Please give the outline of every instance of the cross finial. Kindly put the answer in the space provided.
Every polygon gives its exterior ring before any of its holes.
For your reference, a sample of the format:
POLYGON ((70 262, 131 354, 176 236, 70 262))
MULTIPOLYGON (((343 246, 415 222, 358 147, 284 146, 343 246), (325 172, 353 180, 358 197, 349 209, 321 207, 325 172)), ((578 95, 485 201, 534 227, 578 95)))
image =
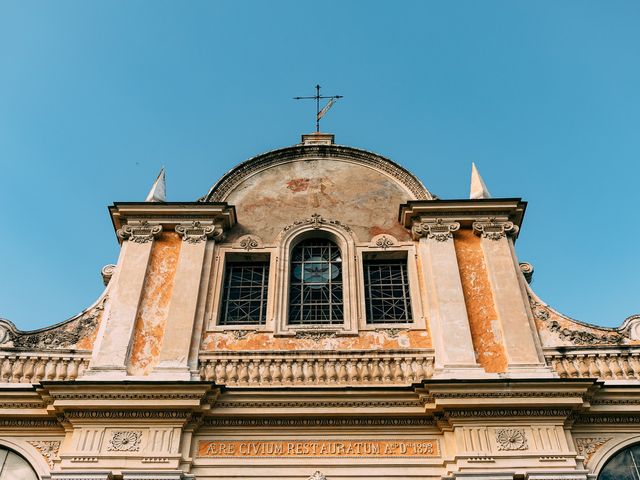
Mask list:
POLYGON ((319 123, 320 125, 320 120, 328 111, 332 107, 336 100, 344 97, 340 95, 328 96, 322 96, 320 92, 321 87, 318 83, 315 88, 316 88, 316 95, 312 96, 302 96, 294 97, 295 100, 308 99, 312 99, 316 100, 316 133, 320 133, 319 123), (326 105, 320 110, 320 99, 329 99, 326 105))

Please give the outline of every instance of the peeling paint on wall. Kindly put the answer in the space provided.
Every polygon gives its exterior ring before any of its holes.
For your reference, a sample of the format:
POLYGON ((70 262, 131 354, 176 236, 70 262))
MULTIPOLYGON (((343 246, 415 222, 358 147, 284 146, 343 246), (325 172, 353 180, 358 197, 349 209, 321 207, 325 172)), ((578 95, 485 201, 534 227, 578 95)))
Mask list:
POLYGON ((144 375, 149 373, 158 362, 160 349, 162 344, 177 263, 182 242, 178 234, 171 232, 165 232, 154 243, 147 270, 142 295, 137 314, 134 337, 128 373, 132 375, 144 375))
POLYGON ((455 236, 456 257, 458 262, 465 301, 476 358, 479 364, 489 373, 501 373, 506 371, 508 364, 505 351, 501 329, 495 309, 493 297, 486 269, 484 256, 481 247, 481 239, 470 230, 460 230, 455 236))

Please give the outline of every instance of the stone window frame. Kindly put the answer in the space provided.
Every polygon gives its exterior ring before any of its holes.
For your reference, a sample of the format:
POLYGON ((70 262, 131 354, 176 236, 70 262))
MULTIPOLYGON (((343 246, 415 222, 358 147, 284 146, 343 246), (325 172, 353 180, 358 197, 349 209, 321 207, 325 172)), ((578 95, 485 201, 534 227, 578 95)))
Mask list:
POLYGON ((273 272, 277 267, 276 247, 258 247, 249 252, 238 249, 236 245, 218 243, 211 277, 212 294, 211 307, 206 321, 207 326, 206 331, 213 332, 219 332, 241 330, 267 332, 273 331, 273 298, 275 285, 273 272), (244 261, 249 262, 265 260, 266 258, 269 264, 269 276, 267 285, 268 291, 267 295, 266 318, 264 324, 228 325, 220 325, 220 318, 222 314, 222 308, 224 288, 224 280, 226 272, 226 266, 229 262, 244 261))
POLYGON ((363 294, 365 290, 358 288, 359 278, 362 273, 358 263, 358 257, 356 253, 356 241, 352 232, 342 226, 329 223, 324 223, 320 226, 312 224, 304 224, 294 225, 283 233, 279 239, 277 259, 277 265, 272 272, 275 282, 275 287, 268 296, 273 300, 273 331, 275 336, 294 336, 299 332, 323 332, 334 333, 338 335, 358 335, 360 323, 359 318, 359 307, 360 299, 357 295, 363 294), (344 318, 341 324, 324 325, 296 324, 292 325, 288 323, 290 267, 292 249, 301 241, 310 238, 325 238, 335 243, 341 251, 342 259, 343 303, 344 318), (351 292, 358 292, 354 296, 351 292))
POLYGON ((414 241, 398 243, 394 241, 392 247, 381 247, 374 244, 359 244, 356 248, 359 268, 358 281, 360 315, 359 320, 359 330, 364 331, 372 331, 384 329, 420 330, 426 330, 426 320, 424 312, 425 300, 422 295, 418 270, 417 250, 414 241), (364 267, 364 261, 368 258, 375 256, 381 260, 395 258, 399 256, 406 256, 407 271, 412 320, 411 322, 367 323, 367 310, 365 290, 364 267))

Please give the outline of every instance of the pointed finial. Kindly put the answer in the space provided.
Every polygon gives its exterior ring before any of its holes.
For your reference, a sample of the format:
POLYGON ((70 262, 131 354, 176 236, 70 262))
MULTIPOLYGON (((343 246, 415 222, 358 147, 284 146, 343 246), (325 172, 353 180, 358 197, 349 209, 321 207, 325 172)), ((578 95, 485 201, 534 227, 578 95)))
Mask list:
POLYGON ((166 202, 166 188, 165 171, 164 167, 162 167, 145 200, 145 202, 166 202))
POLYGON ((470 199, 484 199, 491 198, 491 195, 480 174, 475 164, 472 161, 472 168, 470 190, 470 199))

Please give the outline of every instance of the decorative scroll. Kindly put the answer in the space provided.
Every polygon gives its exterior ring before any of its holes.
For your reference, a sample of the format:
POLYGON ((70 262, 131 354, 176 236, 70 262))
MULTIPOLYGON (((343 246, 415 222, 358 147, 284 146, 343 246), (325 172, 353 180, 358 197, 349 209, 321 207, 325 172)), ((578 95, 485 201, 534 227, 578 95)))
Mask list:
POLYGON ((453 232, 458 231, 460 227, 459 222, 447 221, 445 222, 441 217, 436 219, 431 219, 415 223, 412 228, 412 235, 415 240, 417 240, 422 237, 425 237, 429 239, 433 239, 440 242, 444 242, 453 237, 453 232))
POLYGON ((189 224, 180 224, 175 226, 175 231, 182 236, 183 241, 194 244, 204 241, 212 237, 217 239, 222 238, 223 230, 213 225, 205 225, 198 221, 194 221, 189 224))
POLYGON ((118 237, 123 240, 128 240, 137 243, 145 243, 149 242, 159 235, 162 231, 163 227, 158 224, 151 224, 145 220, 138 223, 134 223, 125 225, 116 232, 118 237))
POLYGON ((227 440, 199 441, 198 452, 198 457, 256 457, 260 458, 271 457, 298 457, 302 458, 315 457, 327 458, 342 457, 370 458, 399 457, 436 457, 440 455, 438 440, 428 439, 417 440, 403 439, 393 440, 308 440, 300 441, 296 440, 288 441, 280 440, 262 441, 227 440))
POLYGON ((304 225, 311 225, 315 230, 320 229, 324 225, 332 225, 341 228, 347 232, 351 232, 351 228, 337 220, 328 220, 324 218, 319 214, 315 213, 309 218, 301 220, 297 220, 287 226, 282 230, 287 231, 294 227, 304 225))
POLYGON ((517 236, 519 229, 520 228, 510 221, 501 221, 493 217, 485 220, 479 221, 473 223, 473 230, 476 235, 493 240, 498 240, 507 236, 517 236))

